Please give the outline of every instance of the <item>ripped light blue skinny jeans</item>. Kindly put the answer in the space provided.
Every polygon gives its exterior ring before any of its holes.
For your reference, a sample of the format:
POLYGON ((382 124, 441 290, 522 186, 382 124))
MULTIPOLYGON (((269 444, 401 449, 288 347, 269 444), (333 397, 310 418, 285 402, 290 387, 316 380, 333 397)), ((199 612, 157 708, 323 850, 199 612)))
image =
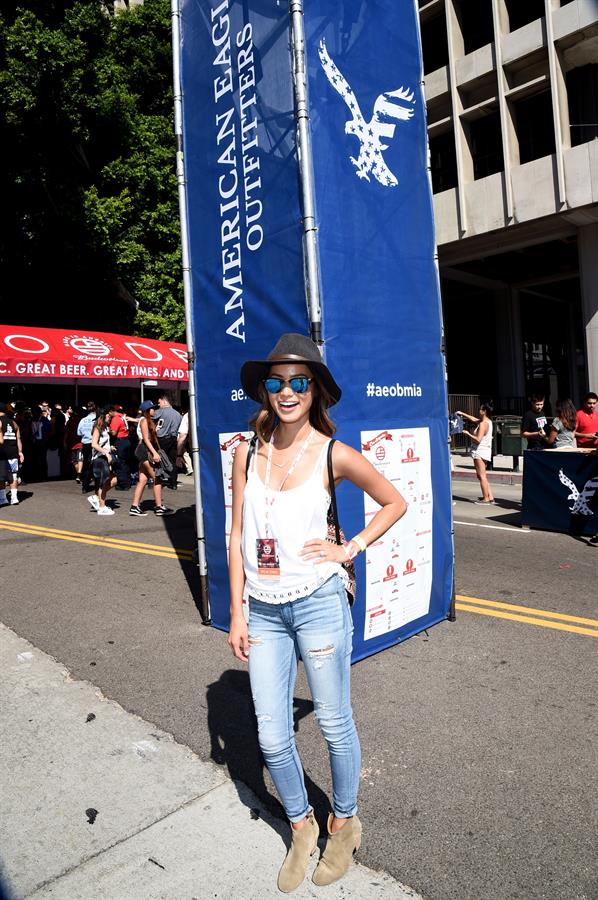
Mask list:
POLYGON ((310 595, 282 604, 270 604, 249 598, 249 674, 258 727, 259 743, 266 763, 290 822, 300 822, 310 812, 303 771, 296 748, 293 721, 293 696, 299 656, 303 660, 317 720, 329 749, 333 790, 333 813, 341 819, 356 814, 361 761, 360 747, 350 703, 350 665, 353 625, 343 582, 336 574, 310 595))

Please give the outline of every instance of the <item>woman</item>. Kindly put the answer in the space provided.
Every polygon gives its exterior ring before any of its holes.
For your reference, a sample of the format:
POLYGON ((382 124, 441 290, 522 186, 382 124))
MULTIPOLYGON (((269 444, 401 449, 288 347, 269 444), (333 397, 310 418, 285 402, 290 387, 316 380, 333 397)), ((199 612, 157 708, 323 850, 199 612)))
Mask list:
POLYGON ((474 502, 478 504, 483 505, 494 504, 494 499, 487 476, 487 469, 492 457, 492 444, 493 424, 491 418, 493 411, 492 400, 480 404, 479 417, 477 418, 461 411, 456 412, 470 422, 476 423, 476 429, 472 432, 465 430, 461 432, 476 445, 472 450, 471 455, 474 461, 474 466, 482 492, 482 497, 474 502))
POLYGON ((81 484, 81 474, 83 466, 82 441, 77 431, 81 417, 70 404, 66 410, 67 419, 64 437, 64 446, 68 460, 75 471, 75 480, 77 484, 81 484))
POLYGON ((93 428, 91 441, 92 451, 91 459, 92 471, 95 481, 95 493, 88 498, 89 503, 98 515, 114 515, 114 510, 106 505, 106 496, 108 492, 116 483, 116 477, 112 475, 112 465, 113 459, 111 447, 109 426, 112 412, 107 408, 103 408, 99 412, 93 428))
POLYGON ((170 515, 174 511, 162 505, 162 482, 154 467, 161 463, 160 450, 155 425, 153 421, 153 413, 156 408, 151 400, 142 401, 139 409, 141 414, 137 426, 138 443, 134 453, 139 463, 139 475, 129 513, 133 516, 144 516, 148 514, 140 508, 140 502, 148 480, 152 479, 155 504, 154 513, 158 516, 170 515))
POLYGON ((14 416, 14 407, 10 404, 0 404, 0 427, 3 433, 3 445, 1 454, 8 464, 8 479, 0 476, 0 506, 8 502, 6 490, 10 490, 10 505, 18 505, 19 466, 23 465, 24 457, 20 430, 14 416))
POLYGON ((572 449, 577 447, 576 436, 576 421, 577 411, 574 405, 570 399, 558 400, 556 404, 556 416, 553 420, 545 440, 547 446, 557 449, 572 449))
POLYGON ((231 606, 229 644, 236 658, 248 662, 260 747, 292 827, 292 844, 277 879, 280 891, 293 891, 304 879, 309 857, 316 850, 319 829, 309 804, 294 739, 292 701, 299 655, 303 659, 319 725, 328 744, 333 782, 333 811, 328 819, 328 843, 312 879, 319 885, 331 884, 345 873, 361 840, 361 825, 356 814, 361 752, 350 705, 350 659, 353 627, 341 567, 387 531, 406 512, 407 504, 394 487, 357 451, 339 442, 334 444, 332 458, 335 484, 345 477, 367 493, 382 507, 363 530, 344 546, 327 542, 327 513, 330 501, 326 461, 330 439, 335 428, 326 410, 340 399, 341 391, 320 356, 317 346, 304 335, 284 334, 266 360, 246 362, 240 372, 244 391, 262 406, 253 421, 258 440, 250 459, 247 442, 237 447, 233 467, 233 504, 229 559, 231 606), (249 602, 249 627, 243 615, 243 599, 249 602))

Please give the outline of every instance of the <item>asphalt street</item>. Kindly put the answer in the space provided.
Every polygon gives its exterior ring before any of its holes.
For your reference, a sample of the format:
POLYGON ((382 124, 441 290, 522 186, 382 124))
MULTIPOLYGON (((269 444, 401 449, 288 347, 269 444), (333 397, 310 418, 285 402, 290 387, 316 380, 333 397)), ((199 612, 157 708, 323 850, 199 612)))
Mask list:
MULTIPOLYGON (((497 507, 481 508, 471 502, 479 494, 475 483, 454 482, 457 617, 353 667, 353 703, 362 744, 363 762, 360 815, 365 825, 360 860, 369 867, 386 871, 430 900, 533 900, 594 900, 598 898, 597 721, 596 711, 598 598, 596 588, 598 547, 558 534, 522 530, 519 526, 519 487, 496 485, 497 507)), ((74 483, 60 482, 23 486, 21 505, 0 509, 0 557, 3 562, 0 621, 126 708, 165 730, 204 759, 211 759, 254 790, 275 815, 282 815, 258 752, 247 673, 230 655, 224 633, 202 625, 194 598, 197 576, 188 551, 193 547, 192 484, 185 478, 177 493, 165 492, 177 515, 165 519, 128 517, 129 494, 115 494, 121 505, 115 517, 96 517, 74 483)), ((328 763, 302 672, 295 693, 298 744, 318 818, 324 822, 331 796, 328 763)))

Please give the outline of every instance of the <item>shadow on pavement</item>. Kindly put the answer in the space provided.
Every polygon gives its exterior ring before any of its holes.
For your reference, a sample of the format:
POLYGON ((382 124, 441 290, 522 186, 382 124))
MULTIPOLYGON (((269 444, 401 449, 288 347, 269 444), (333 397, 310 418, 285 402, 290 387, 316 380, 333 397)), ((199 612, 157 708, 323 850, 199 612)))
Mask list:
POLYGON ((32 491, 23 490, 19 487, 18 493, 18 497, 19 503, 14 505, 20 506, 21 504, 26 502, 34 496, 32 491))
MULTIPOLYGON (((197 547, 195 513, 195 505, 191 505, 180 508, 172 515, 162 517, 165 531, 174 549, 181 550, 190 550, 193 554, 193 562, 179 558, 179 564, 187 582, 189 591, 197 610, 204 622, 204 616, 202 610, 200 586, 200 578, 197 558, 197 547)), ((169 492, 164 489, 163 496, 163 502, 168 506, 169 492)))
POLYGON ((494 523, 499 523, 521 528, 521 513, 518 509, 517 511, 496 516, 489 516, 487 521, 494 523))
MULTIPOLYGON (((290 845, 290 831, 283 808, 267 786, 264 778, 265 766, 258 743, 255 717, 248 672, 230 669, 223 672, 219 679, 208 686, 206 695, 212 760, 217 764, 226 767, 232 780, 247 785, 257 796, 274 818, 269 824, 277 831, 288 846, 290 845)), ((305 773, 306 789, 321 829, 324 834, 328 813, 331 808, 327 795, 305 773)), ((313 711, 313 702, 294 698, 294 732, 299 732, 299 722, 313 711)), ((247 798, 239 791, 240 801, 248 805, 247 798)), ((251 808, 251 815, 257 815, 257 811, 251 808)))

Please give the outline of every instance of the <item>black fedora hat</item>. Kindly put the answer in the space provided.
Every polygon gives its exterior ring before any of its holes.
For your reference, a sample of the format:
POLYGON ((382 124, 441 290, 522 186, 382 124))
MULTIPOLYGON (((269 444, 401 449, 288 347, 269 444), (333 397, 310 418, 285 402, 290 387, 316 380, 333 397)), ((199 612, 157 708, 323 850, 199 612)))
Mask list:
POLYGON ((253 360, 243 363, 240 374, 242 387, 249 397, 260 402, 259 385, 266 378, 273 363, 304 363, 318 379, 330 396, 332 405, 340 400, 342 392, 327 367, 323 362, 317 346, 309 337, 294 333, 286 333, 281 336, 273 349, 265 360, 253 360))

